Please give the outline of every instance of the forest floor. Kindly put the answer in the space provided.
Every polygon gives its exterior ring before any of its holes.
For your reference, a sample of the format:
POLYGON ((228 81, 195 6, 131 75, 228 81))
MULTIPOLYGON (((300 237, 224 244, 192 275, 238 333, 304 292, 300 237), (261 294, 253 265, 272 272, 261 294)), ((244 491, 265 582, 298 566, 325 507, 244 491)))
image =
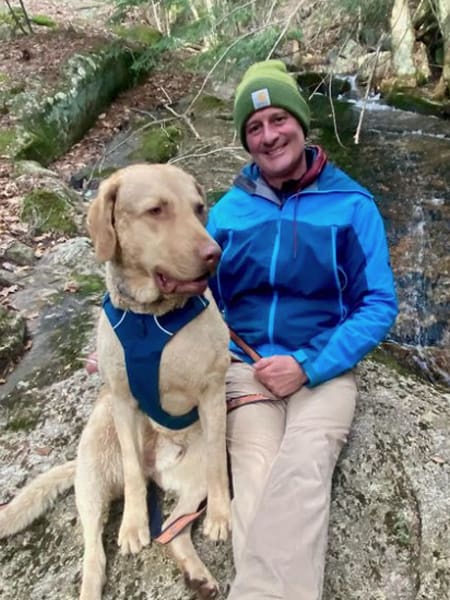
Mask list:
MULTIPOLYGON (((58 78, 61 68, 70 56, 78 52, 86 52, 100 37, 111 36, 107 23, 112 13, 111 3, 100 2, 94 3, 90 0, 26 0, 25 4, 29 15, 44 15, 53 19, 62 28, 54 31, 47 28, 35 26, 32 35, 17 34, 13 39, 0 41, 0 73, 19 84, 31 76, 40 80, 45 89, 50 87, 58 78)), ((165 62, 163 68, 154 70, 140 85, 122 93, 115 100, 98 118, 95 124, 71 150, 48 167, 55 172, 67 183, 71 175, 101 156, 108 141, 128 123, 133 112, 149 111, 167 102, 167 94, 174 103, 192 87, 192 74, 183 73, 165 62)), ((14 240, 18 240, 33 248, 37 257, 41 256, 59 240, 50 234, 37 236, 20 219, 21 200, 24 194, 33 184, 33 177, 13 178, 14 167, 5 156, 0 156, 0 257, 14 240)), ((0 113, 0 127, 10 125, 11 115, 0 113)), ((7 295, 7 290, 0 290, 0 302, 7 295)))

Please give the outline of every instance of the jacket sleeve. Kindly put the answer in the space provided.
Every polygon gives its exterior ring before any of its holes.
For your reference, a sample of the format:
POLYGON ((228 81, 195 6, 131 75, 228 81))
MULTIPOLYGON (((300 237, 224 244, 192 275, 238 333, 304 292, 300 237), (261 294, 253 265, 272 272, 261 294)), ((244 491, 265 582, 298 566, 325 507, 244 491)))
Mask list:
POLYGON ((347 238, 346 249, 344 253, 344 266, 347 278, 346 286, 343 290, 343 296, 349 312, 334 329, 332 333, 325 331, 311 340, 307 347, 298 350, 292 354, 302 366, 309 379, 308 385, 312 387, 339 375, 352 368, 383 339, 393 324, 398 311, 392 271, 390 265, 386 236, 382 219, 374 201, 364 197, 356 206, 353 221, 353 227, 347 238))

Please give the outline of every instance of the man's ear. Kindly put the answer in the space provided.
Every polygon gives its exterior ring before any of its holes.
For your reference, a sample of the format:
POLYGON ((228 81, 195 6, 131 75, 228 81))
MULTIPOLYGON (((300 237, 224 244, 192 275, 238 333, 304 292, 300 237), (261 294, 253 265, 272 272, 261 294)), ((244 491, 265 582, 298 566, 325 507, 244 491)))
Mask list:
POLYGON ((105 262, 112 259, 115 254, 117 239, 114 227, 114 205, 119 187, 120 183, 120 177, 116 174, 114 174, 103 182, 100 186, 96 197, 91 204, 88 211, 87 222, 87 226, 95 249, 96 257, 99 262, 105 262))

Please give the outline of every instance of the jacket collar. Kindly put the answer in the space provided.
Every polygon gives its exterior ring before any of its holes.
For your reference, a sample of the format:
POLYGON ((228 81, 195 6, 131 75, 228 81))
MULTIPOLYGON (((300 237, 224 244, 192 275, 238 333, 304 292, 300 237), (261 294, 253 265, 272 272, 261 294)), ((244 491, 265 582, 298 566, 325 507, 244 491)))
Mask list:
POLYGON ((281 190, 276 189, 270 186, 263 177, 259 168, 255 163, 245 166, 233 182, 235 186, 243 190, 252 195, 260 196, 275 203, 280 204, 288 197, 308 187, 314 183, 327 163, 327 156, 323 149, 319 146, 307 146, 305 150, 307 161, 307 170, 300 179, 285 182, 281 190))

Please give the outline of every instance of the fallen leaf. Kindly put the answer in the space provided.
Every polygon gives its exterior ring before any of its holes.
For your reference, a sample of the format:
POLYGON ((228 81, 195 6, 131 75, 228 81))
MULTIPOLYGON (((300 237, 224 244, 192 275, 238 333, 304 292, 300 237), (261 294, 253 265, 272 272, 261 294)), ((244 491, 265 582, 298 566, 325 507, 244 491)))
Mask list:
POLYGON ((52 449, 49 447, 39 447, 35 449, 35 453, 41 456, 47 456, 51 453, 52 449))
POLYGON ((431 460, 437 464, 442 465, 443 463, 444 465, 446 461, 442 458, 438 456, 435 456, 431 457, 431 460))
POLYGON ((78 283, 74 281, 68 281, 64 286, 64 288, 63 288, 65 292, 74 293, 78 291, 80 287, 78 283))

